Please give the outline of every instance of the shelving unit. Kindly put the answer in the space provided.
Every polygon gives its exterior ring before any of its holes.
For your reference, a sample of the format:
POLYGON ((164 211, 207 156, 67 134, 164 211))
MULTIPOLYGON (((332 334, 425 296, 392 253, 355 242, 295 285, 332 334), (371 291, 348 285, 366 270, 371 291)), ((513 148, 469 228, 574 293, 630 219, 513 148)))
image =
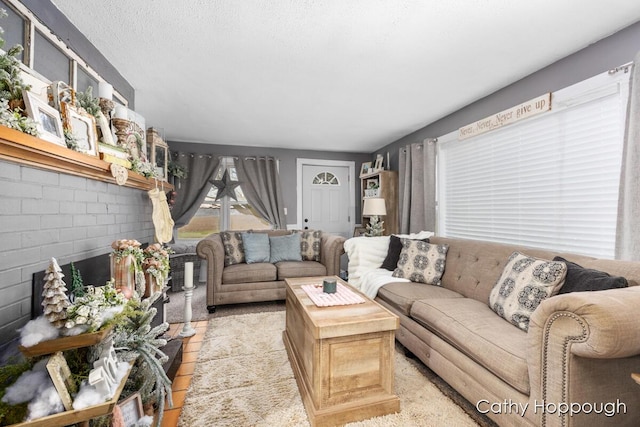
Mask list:
MULTIPOLYGON (((361 197, 362 207, 364 204, 364 199, 368 197, 379 197, 385 199, 386 216, 382 217, 384 221, 384 234, 387 235, 398 233, 399 229, 399 222, 398 175, 397 171, 392 171, 385 170, 360 176, 361 182, 361 197), (378 186, 377 192, 371 191, 367 191, 370 184, 375 182, 378 186)), ((370 222, 368 217, 361 216, 361 223, 364 228, 370 222)))

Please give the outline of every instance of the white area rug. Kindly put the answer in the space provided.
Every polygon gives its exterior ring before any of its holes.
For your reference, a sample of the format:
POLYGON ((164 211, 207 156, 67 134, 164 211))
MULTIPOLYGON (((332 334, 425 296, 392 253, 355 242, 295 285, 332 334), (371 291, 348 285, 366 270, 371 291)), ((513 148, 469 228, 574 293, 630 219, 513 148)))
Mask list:
MULTIPOLYGON (((310 426, 287 356, 282 340, 282 332, 285 326, 285 311, 248 314, 211 319, 198 358, 195 370, 178 425, 182 427, 203 426, 270 426, 310 426)), ((457 405, 441 392, 400 353, 396 352, 396 377, 395 390, 401 401, 401 412, 347 425, 364 427, 411 426, 454 426, 461 427, 478 425, 457 405)))

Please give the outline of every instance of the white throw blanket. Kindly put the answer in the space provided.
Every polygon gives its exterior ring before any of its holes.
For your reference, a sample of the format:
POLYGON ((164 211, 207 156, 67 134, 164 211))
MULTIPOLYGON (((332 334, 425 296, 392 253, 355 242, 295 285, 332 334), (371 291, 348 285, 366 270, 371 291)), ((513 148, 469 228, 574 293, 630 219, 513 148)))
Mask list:
MULTIPOLYGON (((359 290, 372 299, 376 297, 378 289, 386 284, 394 282, 410 282, 407 279, 392 277, 392 271, 380 268, 387 255, 389 246, 390 236, 368 237, 362 236, 349 239, 345 241, 344 247, 349 259, 348 268, 349 278, 348 283, 359 290)), ((413 234, 395 235, 402 238, 417 239, 423 239, 431 237, 434 233, 427 231, 423 231, 413 234)))

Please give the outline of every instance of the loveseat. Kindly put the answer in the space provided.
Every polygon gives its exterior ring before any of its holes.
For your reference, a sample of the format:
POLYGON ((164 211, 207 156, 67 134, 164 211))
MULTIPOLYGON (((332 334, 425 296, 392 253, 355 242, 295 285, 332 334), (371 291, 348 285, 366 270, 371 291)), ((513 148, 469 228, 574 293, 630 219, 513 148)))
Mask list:
POLYGON ((344 251, 344 237, 315 230, 294 231, 282 230, 271 230, 267 231, 242 231, 215 233, 208 236, 199 242, 196 249, 198 256, 207 260, 206 300, 208 312, 213 313, 217 305, 281 300, 285 299, 285 278, 313 276, 338 275, 340 271, 340 258, 344 251), (253 239, 267 237, 269 242, 266 258, 259 258, 262 247, 252 251, 253 260, 248 258, 249 253, 244 251, 251 249, 244 244, 242 236, 253 239), (284 252, 275 253, 276 243, 284 252), (293 241, 294 246, 298 236, 297 250, 289 245, 293 241))
POLYGON ((504 244, 431 236, 428 241, 446 252, 443 274, 436 285, 415 282, 394 276, 391 271, 378 268, 388 257, 389 237, 348 239, 345 246, 349 259, 350 284, 367 291, 379 303, 400 317, 400 326, 395 338, 470 402, 501 426, 640 426, 640 386, 630 376, 640 370, 640 280, 640 262, 614 261, 504 244), (489 307, 491 291, 506 293, 504 285, 494 291, 494 287, 515 264, 514 252, 546 260, 559 256, 566 261, 567 271, 562 286, 569 286, 569 273, 574 281, 579 266, 627 279, 628 286, 605 290, 562 293, 543 299, 531 314, 526 331, 497 314, 499 307, 489 307))

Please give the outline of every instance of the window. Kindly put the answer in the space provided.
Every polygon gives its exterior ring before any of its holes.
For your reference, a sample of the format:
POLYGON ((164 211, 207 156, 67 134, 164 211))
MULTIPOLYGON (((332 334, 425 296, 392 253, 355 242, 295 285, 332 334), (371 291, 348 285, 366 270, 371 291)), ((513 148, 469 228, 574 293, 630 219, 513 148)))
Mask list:
MULTIPOLYGON (((2 38, 6 41, 3 48, 5 51, 14 46, 19 44, 25 47, 25 42, 24 44, 26 27, 24 18, 19 14, 6 2, 0 2, 0 7, 6 11, 7 15, 6 17, 0 19, 0 26, 4 31, 2 38)), ((18 57, 19 60, 24 61, 24 50, 18 57)))
POLYGON ((71 74, 70 67, 71 65, 70 58, 61 51, 50 41, 41 34, 39 30, 35 32, 34 57, 34 61, 33 66, 34 70, 53 82, 57 80, 68 83, 71 81, 71 74))
MULTIPOLYGON (((178 229, 178 239, 200 239, 212 233, 227 230, 257 230, 274 228, 248 203, 242 189, 242 182, 235 189, 236 201, 226 195, 217 201, 218 188, 212 184, 208 194, 195 215, 188 224, 178 229)), ((230 180, 237 182, 238 180, 233 158, 225 156, 222 160, 213 180, 222 180, 225 171, 228 171, 230 180)))
POLYGON ((444 236, 496 241, 610 258, 614 255, 619 179, 628 91, 629 73, 618 72, 612 75, 605 73, 554 93, 550 112, 459 142, 456 131, 438 139, 438 233, 444 236))
POLYGON ((337 177, 333 173, 329 172, 321 172, 314 177, 312 183, 314 185, 335 185, 339 187, 340 183, 337 177))

